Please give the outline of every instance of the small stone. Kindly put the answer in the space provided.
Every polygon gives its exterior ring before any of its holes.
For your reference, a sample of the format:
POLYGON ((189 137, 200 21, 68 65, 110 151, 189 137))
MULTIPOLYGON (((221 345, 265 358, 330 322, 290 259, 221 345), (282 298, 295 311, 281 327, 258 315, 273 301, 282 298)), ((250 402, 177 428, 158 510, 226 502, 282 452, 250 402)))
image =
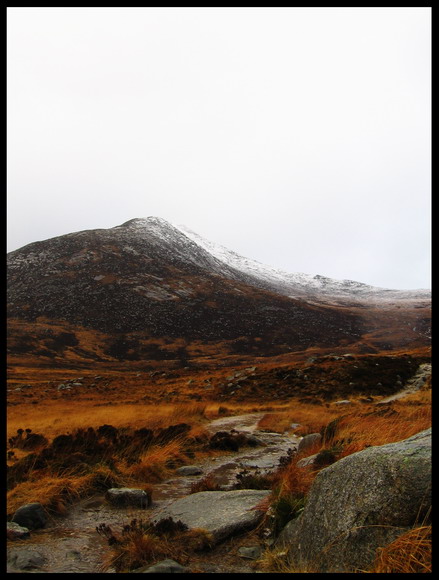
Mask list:
POLYGON ((261 546, 243 546, 238 549, 238 554, 243 558, 255 560, 261 557, 262 551, 260 547, 261 546))
POLYGON ((296 466, 300 468, 306 467, 314 464, 314 462, 318 454, 316 454, 300 459, 299 462, 298 460, 296 466))
POLYGON ((29 529, 23 526, 21 526, 15 522, 7 522, 7 539, 11 540, 28 538, 30 535, 29 529))
POLYGON ((322 439, 322 435, 319 433, 312 433, 304 436, 300 441, 297 449, 297 453, 301 453, 307 449, 309 449, 320 443, 322 439))
POLYGON ((175 561, 171 559, 167 559, 150 566, 141 568, 133 571, 136 573, 182 573, 189 572, 189 569, 181 565, 175 561))
POLYGON ((183 466, 177 469, 176 472, 178 475, 187 476, 195 475, 199 475, 203 473, 203 471, 200 467, 196 466, 188 465, 187 466, 183 466))
POLYGON ((151 506, 151 498, 149 493, 141 489, 129 488, 110 488, 105 492, 105 497, 111 504, 119 506, 134 506, 144 508, 151 506))

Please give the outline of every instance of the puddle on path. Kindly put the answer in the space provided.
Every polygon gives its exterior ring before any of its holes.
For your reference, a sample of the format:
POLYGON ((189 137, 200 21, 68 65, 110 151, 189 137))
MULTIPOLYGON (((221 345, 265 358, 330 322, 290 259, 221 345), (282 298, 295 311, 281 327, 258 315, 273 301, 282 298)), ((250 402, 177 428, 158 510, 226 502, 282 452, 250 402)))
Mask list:
MULTIPOLYGON (((118 531, 135 518, 145 520, 158 513, 169 503, 190 493, 192 484, 209 474, 225 489, 230 488, 237 482, 236 475, 244 470, 256 470, 261 473, 273 470, 277 467, 280 457, 286 455, 288 449, 296 447, 299 439, 292 435, 256 431, 257 423, 264 413, 252 414, 222 418, 211 422, 207 429, 212 433, 223 430, 228 431, 232 429, 252 434, 263 443, 259 446, 243 448, 239 451, 195 462, 203 471, 203 475, 193 476, 178 476, 154 485, 153 496, 153 504, 150 509, 123 508, 111 506, 105 501, 103 496, 95 496, 79 502, 72 507, 66 516, 53 519, 49 528, 33 531, 30 538, 20 541, 8 542, 9 556, 24 549, 42 554, 46 559, 45 563, 37 570, 52 573, 65 573, 69 572, 90 573, 115 572, 107 567, 110 551, 108 544, 96 531, 96 527, 103 522, 118 531)), ((7 572, 32 572, 32 570, 16 570, 12 568, 7 572)))

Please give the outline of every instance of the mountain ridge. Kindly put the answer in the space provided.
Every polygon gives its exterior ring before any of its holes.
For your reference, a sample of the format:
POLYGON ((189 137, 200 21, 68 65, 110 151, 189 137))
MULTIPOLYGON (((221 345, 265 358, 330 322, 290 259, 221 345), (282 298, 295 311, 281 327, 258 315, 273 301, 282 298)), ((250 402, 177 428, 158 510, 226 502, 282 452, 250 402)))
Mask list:
POLYGON ((90 232, 109 232, 113 230, 130 229, 134 231, 144 231, 160 237, 162 243, 167 240, 169 232, 181 234, 193 242, 199 247, 208 252, 210 259, 215 258, 232 270, 240 270, 244 273, 256 278, 269 279, 271 283, 281 283, 276 289, 288 295, 295 290, 291 287, 295 284, 299 287, 296 291, 302 296, 307 292, 312 295, 321 292, 325 294, 341 295, 351 292, 361 298, 363 294, 366 299, 377 298, 395 298, 418 299, 428 298, 432 295, 430 290, 421 288, 413 289, 396 289, 371 285, 363 282, 349 279, 336 279, 318 274, 312 275, 301 272, 290 272, 269 266, 253 259, 244 257, 236 252, 203 237, 184 225, 176 225, 162 218, 154 216, 143 218, 133 218, 119 225, 108 228, 82 230, 41 241, 33 242, 7 254, 12 255, 36 244, 41 244, 50 240, 54 240, 68 236, 86 234, 90 232))
POLYGON ((429 289, 418 289, 404 290, 379 287, 348 279, 341 280, 327 277, 318 274, 314 276, 300 272, 290 273, 261 263, 255 260, 243 257, 237 253, 203 238, 185 226, 176 226, 204 248, 222 261, 255 277, 264 279, 274 285, 277 290, 292 297, 297 296, 312 296, 322 294, 343 297, 353 293, 356 298, 369 300, 374 299, 378 300, 383 299, 427 299, 432 295, 429 289))
MULTIPOLYGON (((151 341, 168 341, 175 345, 174 351, 194 342, 221 344, 229 352, 247 352, 263 356, 318 347, 352 345, 373 339, 379 348, 394 348, 403 344, 425 344, 429 339, 428 297, 426 293, 382 290, 359 283, 350 283, 302 274, 287 274, 243 257, 204 239, 186 228, 175 226, 158 217, 133 219, 108 229, 84 230, 30 244, 8 254, 8 312, 12 353, 26 346, 22 320, 34 325, 44 319, 46 323, 74 325, 107 334, 102 352, 116 353, 120 360, 130 351, 134 360, 151 357, 151 341), (130 335, 126 342, 132 346, 125 349, 122 335, 130 335)), ((53 352, 40 336, 27 351, 53 352), (37 347, 42 342, 46 345, 43 349, 37 347)))

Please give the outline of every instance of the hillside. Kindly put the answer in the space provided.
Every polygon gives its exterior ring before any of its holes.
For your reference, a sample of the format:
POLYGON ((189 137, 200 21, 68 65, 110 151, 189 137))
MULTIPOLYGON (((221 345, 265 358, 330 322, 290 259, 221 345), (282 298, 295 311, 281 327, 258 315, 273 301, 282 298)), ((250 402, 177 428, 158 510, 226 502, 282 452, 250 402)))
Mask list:
POLYGON ((142 362, 172 360, 184 366, 187 361, 219 354, 221 358, 262 357, 302 352, 308 349, 345 349, 366 352, 423 347, 429 345, 429 293, 425 291, 406 292, 378 289, 356 282, 332 280, 300 274, 285 274, 242 257, 208 242, 159 218, 133 219, 115 228, 82 231, 31 244, 8 254, 8 350, 13 359, 37 358, 41 364, 63 364, 66 360, 91 364, 122 361, 142 362))

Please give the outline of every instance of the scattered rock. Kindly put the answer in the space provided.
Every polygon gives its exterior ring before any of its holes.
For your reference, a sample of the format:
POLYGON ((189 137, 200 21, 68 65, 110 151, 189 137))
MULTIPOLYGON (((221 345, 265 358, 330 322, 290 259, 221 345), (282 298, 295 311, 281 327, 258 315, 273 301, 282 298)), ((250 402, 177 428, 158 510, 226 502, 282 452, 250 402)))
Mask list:
POLYGON ((46 561, 46 557, 37 551, 33 551, 29 549, 24 549, 11 552, 8 556, 8 564, 19 570, 27 570, 42 567, 46 561))
POLYGON ((11 540, 20 539, 24 539, 30 537, 30 533, 28 528, 21 526, 15 522, 7 522, 7 539, 11 540))
POLYGON ((317 476, 311 488, 304 511, 298 518, 289 522, 279 536, 277 543, 287 549, 289 559, 296 568, 328 573, 350 572, 369 569, 373 562, 377 548, 387 545, 418 522, 422 522, 429 512, 431 500, 431 428, 403 441, 369 448, 346 457, 321 471, 317 476))
POLYGON ((207 491, 195 493, 177 500, 162 510, 152 521, 157 522, 170 516, 175 522, 179 520, 190 528, 203 528, 212 534, 213 541, 217 543, 237 532, 253 528, 259 523, 264 511, 257 509, 257 505, 270 494, 271 490, 247 490, 217 491, 207 491))
POLYGON ((260 546, 243 546, 238 549, 238 554, 243 558, 255 560, 260 558, 262 554, 262 551, 260 546))
POLYGON ((151 499, 151 494, 145 490, 133 488, 110 488, 105 492, 105 497, 110 504, 117 506, 132 506, 146 508, 150 506, 152 502, 151 499))
POLYGON ((301 453, 306 450, 311 448, 319 443, 322 439, 322 435, 319 433, 313 433, 311 434, 305 435, 300 441, 298 445, 297 452, 297 453, 301 453))
POLYGON ((181 565, 175 561, 171 559, 166 559, 151 566, 145 567, 133 571, 131 572, 138 573, 185 573, 190 571, 189 569, 181 565))
POLYGON ((71 549, 66 552, 65 556, 67 559, 80 560, 82 559, 81 554, 78 550, 74 549, 71 549))
POLYGON ((46 513, 41 504, 37 502, 23 505, 15 512, 12 518, 12 522, 14 522, 21 526, 28 528, 30 530, 42 528, 46 525, 47 521, 46 513))
POLYGON ((246 436, 247 438, 246 444, 251 447, 263 446, 265 445, 263 441, 259 438, 253 435, 248 435, 250 436, 246 436))
POLYGON ((199 475, 203 473, 203 470, 199 467, 197 466, 187 465, 181 467, 176 470, 176 474, 184 476, 199 475))
POLYGON ((318 454, 313 454, 313 455, 303 458, 298 461, 297 462, 297 467, 301 468, 313 465, 316 458, 318 454))

